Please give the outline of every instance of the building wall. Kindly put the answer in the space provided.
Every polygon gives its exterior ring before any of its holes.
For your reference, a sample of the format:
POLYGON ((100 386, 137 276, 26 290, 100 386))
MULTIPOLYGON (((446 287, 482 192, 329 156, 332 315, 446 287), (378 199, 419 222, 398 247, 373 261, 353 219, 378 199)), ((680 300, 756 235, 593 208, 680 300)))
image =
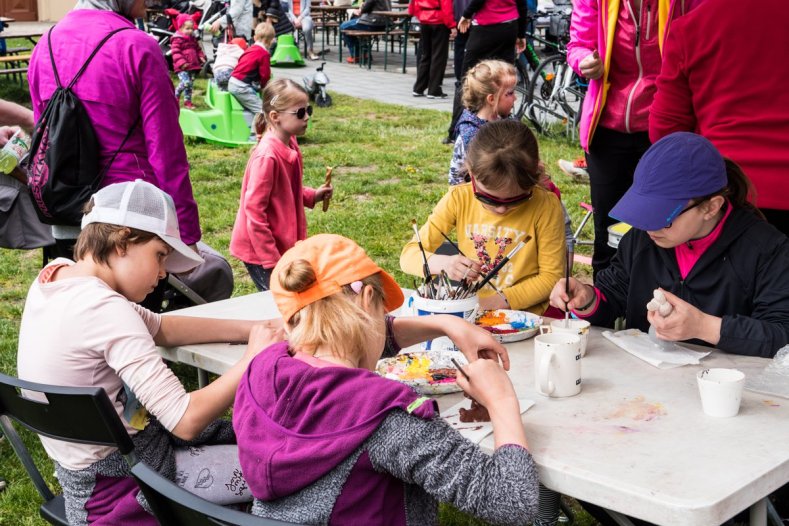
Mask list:
POLYGON ((76 5, 76 0, 38 0, 38 17, 39 21, 48 21, 55 22, 59 20, 76 5))

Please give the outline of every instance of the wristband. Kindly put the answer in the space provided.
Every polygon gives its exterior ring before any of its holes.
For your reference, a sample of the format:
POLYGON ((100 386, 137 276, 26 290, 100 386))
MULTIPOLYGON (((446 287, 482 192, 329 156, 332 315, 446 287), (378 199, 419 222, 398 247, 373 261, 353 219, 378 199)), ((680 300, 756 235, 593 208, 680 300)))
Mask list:
POLYGON ((590 308, 596 303, 597 299, 597 294, 595 290, 592 298, 588 303, 581 307, 579 307, 573 310, 580 311, 578 312, 584 311, 590 308))

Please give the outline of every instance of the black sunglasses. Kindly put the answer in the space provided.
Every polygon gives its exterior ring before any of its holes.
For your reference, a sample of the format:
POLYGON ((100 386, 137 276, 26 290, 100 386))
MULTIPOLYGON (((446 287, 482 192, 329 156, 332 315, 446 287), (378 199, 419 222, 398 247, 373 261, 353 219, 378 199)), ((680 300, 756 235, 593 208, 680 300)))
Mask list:
POLYGON ((281 113, 295 114, 298 120, 304 119, 306 115, 312 116, 313 112, 313 108, 311 104, 305 107, 302 107, 295 111, 284 111, 281 113))
POLYGON ((476 199, 484 204, 494 207, 504 207, 511 208, 523 202, 530 200, 533 194, 533 191, 510 198, 503 199, 493 196, 482 191, 477 188, 473 176, 471 180, 473 192, 476 199))

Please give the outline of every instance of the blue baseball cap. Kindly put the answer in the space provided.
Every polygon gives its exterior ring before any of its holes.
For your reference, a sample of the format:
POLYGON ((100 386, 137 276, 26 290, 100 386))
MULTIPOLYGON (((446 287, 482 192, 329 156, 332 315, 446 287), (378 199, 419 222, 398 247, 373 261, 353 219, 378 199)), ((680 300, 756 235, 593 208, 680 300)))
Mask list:
POLYGON ((707 196, 726 188, 728 181, 724 159, 711 142, 699 135, 687 132, 676 132, 663 138, 651 146, 643 156, 636 167, 633 184, 610 212, 611 217, 645 231, 655 231, 667 227, 683 210, 691 199, 707 196))

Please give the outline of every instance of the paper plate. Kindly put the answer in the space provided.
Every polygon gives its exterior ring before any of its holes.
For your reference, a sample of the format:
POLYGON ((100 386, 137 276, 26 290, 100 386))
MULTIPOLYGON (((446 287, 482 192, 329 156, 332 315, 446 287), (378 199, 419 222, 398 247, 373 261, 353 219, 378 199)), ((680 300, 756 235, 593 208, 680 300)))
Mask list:
POLYGON ((475 320, 475 324, 491 332, 498 341, 502 343, 507 343, 519 341, 527 339, 537 334, 542 323, 542 318, 535 314, 528 312, 503 309, 489 311, 483 311, 478 314, 475 320))
POLYGON ((462 353, 450 351, 429 351, 423 352, 403 353, 391 358, 386 358, 379 361, 376 367, 376 372, 383 377, 399 381, 410 386, 421 394, 444 394, 461 391, 456 382, 456 376, 458 372, 451 360, 453 357, 460 365, 464 365, 468 362, 462 353))

